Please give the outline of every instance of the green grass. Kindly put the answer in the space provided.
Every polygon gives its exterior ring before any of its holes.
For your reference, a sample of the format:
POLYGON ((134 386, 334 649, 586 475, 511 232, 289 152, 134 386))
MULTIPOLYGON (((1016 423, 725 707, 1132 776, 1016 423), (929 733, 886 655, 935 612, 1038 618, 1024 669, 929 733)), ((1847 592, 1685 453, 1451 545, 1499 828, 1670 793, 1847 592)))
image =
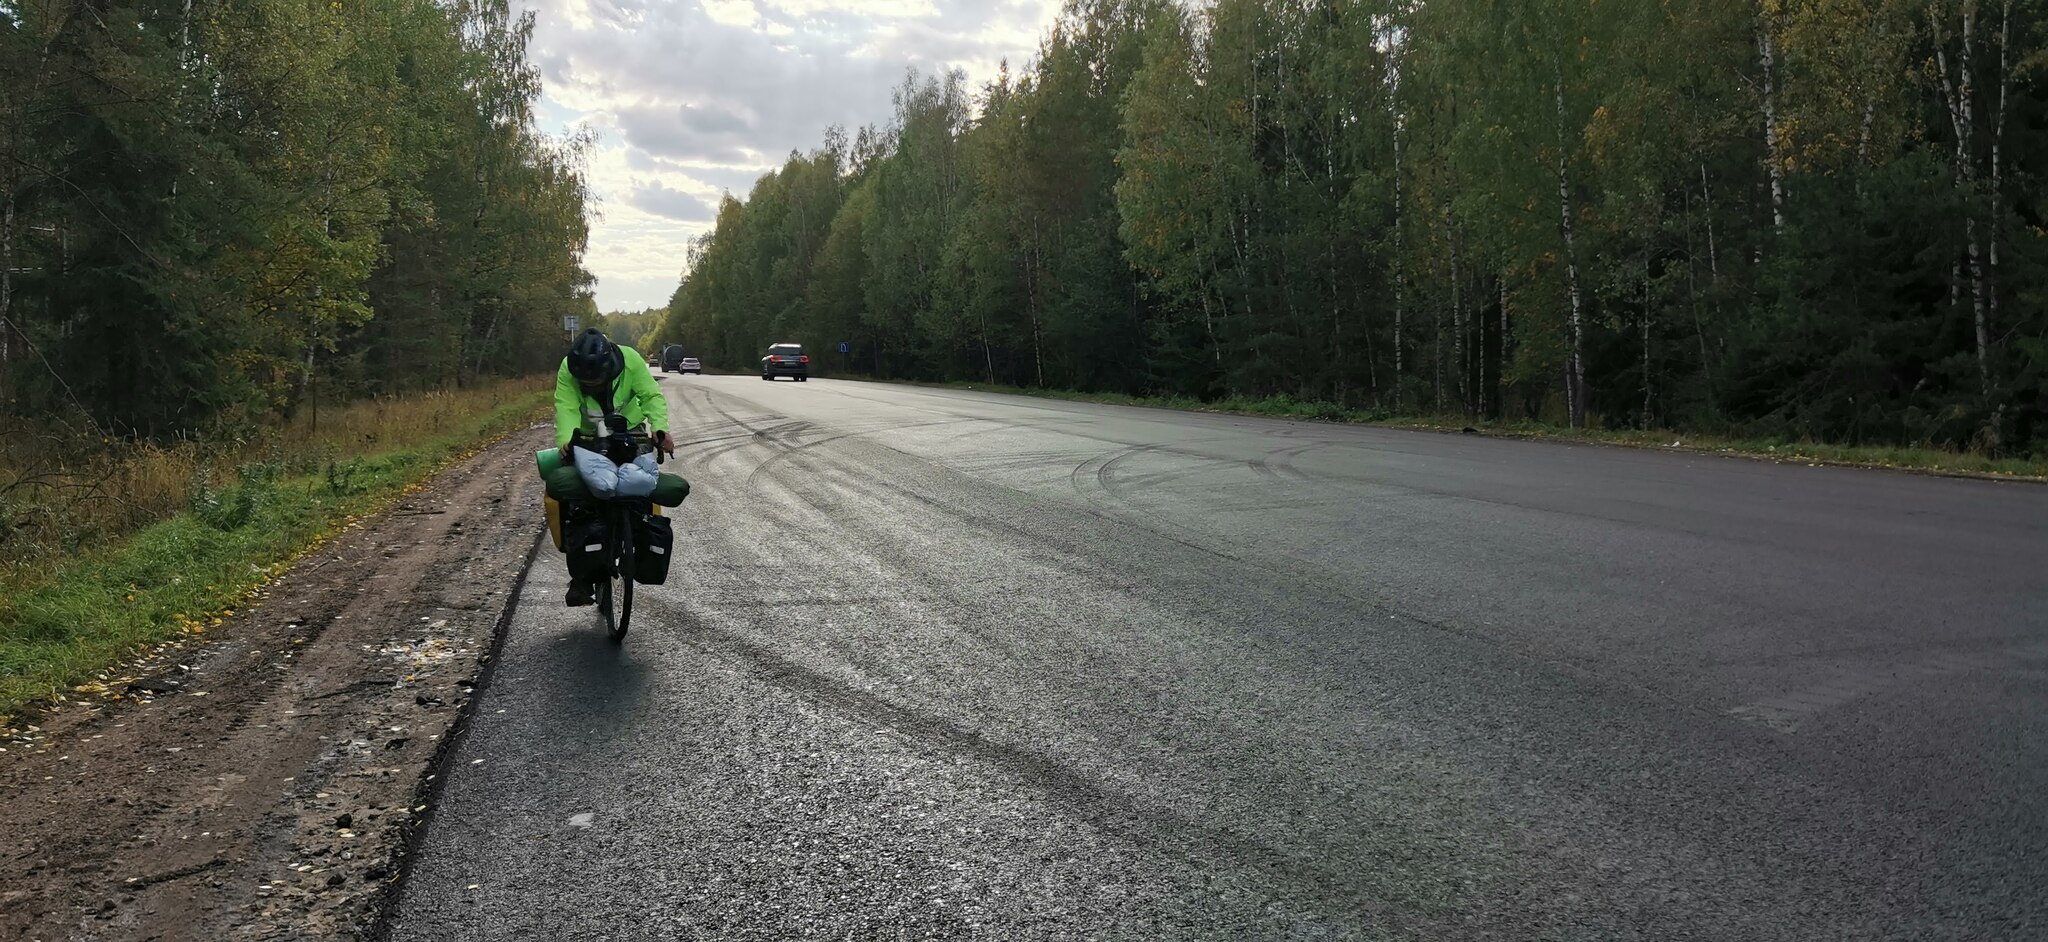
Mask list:
POLYGON ((77 693, 117 696, 125 678, 116 676, 120 664, 171 638, 201 636, 248 601, 264 583, 348 525, 416 489, 432 472, 476 452, 484 443, 532 423, 542 412, 548 393, 528 390, 461 419, 444 422, 435 435, 385 450, 330 459, 320 468, 292 474, 276 461, 244 465, 229 485, 194 482, 188 510, 140 529, 116 545, 87 553, 62 566, 20 573, 0 586, 0 723, 27 704, 77 693))
POLYGON ((932 385, 1049 399, 1154 408, 1450 431, 1471 427, 1491 435, 1733 455, 1792 463, 1877 468, 2022 480, 2048 481, 2048 459, 2003 458, 1925 448, 1882 446, 1855 446, 1786 439, 1731 437, 1653 429, 1573 429, 1534 421, 1506 422, 1472 421, 1459 416, 1397 416, 1381 411, 1353 409, 1332 403, 1296 399, 1283 395, 1258 399, 1235 397, 1214 401, 1172 396, 1138 396, 1116 393, 1090 393, 959 382, 932 385))

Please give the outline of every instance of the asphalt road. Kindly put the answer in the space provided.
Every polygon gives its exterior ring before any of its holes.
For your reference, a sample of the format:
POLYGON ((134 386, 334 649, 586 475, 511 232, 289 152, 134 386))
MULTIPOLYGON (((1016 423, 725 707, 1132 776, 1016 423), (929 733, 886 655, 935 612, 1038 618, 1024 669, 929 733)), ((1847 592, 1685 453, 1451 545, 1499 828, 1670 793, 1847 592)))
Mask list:
POLYGON ((671 583, 643 595, 631 638, 614 650, 586 611, 562 609, 563 563, 543 554, 390 926, 395 940, 765 938, 2043 939, 2048 928, 2048 488, 1639 451, 1099 406, 867 384, 667 376, 691 497, 671 583))

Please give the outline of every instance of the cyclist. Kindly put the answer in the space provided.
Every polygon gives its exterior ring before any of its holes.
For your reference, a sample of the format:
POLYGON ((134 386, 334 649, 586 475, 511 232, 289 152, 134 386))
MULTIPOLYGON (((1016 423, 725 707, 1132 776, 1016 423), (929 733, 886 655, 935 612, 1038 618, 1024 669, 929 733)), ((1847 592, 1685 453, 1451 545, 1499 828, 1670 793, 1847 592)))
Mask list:
MULTIPOLYGON (((631 428, 650 435, 655 447, 666 455, 674 455, 674 444, 668 433, 668 407, 642 355, 630 348, 612 342, 600 329, 589 328, 577 336, 559 368, 555 396, 555 440, 564 460, 562 468, 548 482, 548 491, 566 504, 587 493, 576 473, 572 451, 582 441, 593 439, 608 410, 624 416, 631 428)), ((594 603, 594 585, 572 579, 565 601, 569 606, 582 606, 594 603)))

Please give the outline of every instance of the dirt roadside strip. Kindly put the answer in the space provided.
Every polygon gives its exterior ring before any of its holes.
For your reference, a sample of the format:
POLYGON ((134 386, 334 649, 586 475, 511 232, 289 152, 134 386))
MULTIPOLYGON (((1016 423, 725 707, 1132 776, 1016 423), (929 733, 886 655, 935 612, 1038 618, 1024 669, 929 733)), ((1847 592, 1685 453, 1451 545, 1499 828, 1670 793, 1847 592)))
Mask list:
POLYGON ((40 718, 35 731, 0 745, 0 940, 245 940, 354 938, 369 931, 396 883, 401 855, 429 812, 436 767, 485 668, 538 541, 540 486, 531 461, 547 434, 529 428, 446 470, 382 515, 361 523, 265 586, 261 602, 236 614, 204 643, 172 652, 122 699, 72 700, 40 718))

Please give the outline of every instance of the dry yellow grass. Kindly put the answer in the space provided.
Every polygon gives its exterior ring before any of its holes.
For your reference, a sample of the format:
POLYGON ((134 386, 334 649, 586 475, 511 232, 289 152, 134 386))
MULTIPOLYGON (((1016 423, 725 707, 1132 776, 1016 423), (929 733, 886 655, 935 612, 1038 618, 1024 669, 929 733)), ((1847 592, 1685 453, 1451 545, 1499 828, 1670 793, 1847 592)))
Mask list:
POLYGON ((496 383, 467 389, 438 391, 357 401, 342 408, 324 410, 316 416, 305 410, 272 437, 277 446, 312 453, 353 455, 404 447, 440 437, 469 424, 473 417, 517 397, 552 388, 552 375, 496 383))
POLYGON ((551 384, 546 377, 500 381, 471 388, 370 399, 322 409, 317 417, 305 410, 288 423, 261 430, 247 440, 185 440, 167 444, 105 440, 45 425, 0 425, 0 585, 190 509, 196 487, 219 488, 234 484, 245 470, 260 467, 267 473, 306 474, 356 456, 402 449, 441 438, 474 423, 476 417, 516 399, 534 395, 551 384))

